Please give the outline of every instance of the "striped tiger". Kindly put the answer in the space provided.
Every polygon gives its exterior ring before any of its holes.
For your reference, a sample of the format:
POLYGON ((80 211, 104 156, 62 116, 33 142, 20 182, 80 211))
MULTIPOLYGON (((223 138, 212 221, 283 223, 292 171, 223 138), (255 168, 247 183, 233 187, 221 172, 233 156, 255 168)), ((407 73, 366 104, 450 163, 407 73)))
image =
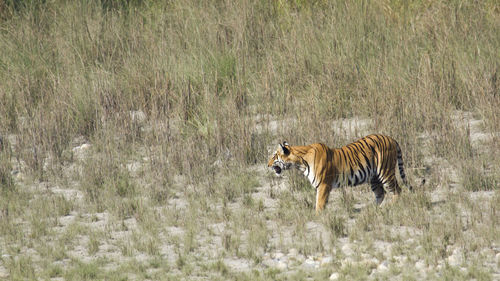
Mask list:
POLYGON ((381 204, 385 197, 386 189, 393 193, 393 201, 396 200, 401 191, 395 176, 396 162, 399 168, 399 172, 404 184, 412 191, 412 187, 408 183, 404 172, 402 154, 399 144, 391 137, 379 134, 373 134, 362 138, 357 141, 340 148, 330 148, 324 144, 318 143, 305 146, 291 146, 286 142, 282 143, 268 162, 268 167, 272 168, 277 175, 281 174, 283 170, 294 168, 300 170, 316 190, 316 212, 323 210, 328 200, 329 194, 332 189, 344 186, 354 186, 364 183, 369 183, 375 195, 375 201, 377 205, 381 204))

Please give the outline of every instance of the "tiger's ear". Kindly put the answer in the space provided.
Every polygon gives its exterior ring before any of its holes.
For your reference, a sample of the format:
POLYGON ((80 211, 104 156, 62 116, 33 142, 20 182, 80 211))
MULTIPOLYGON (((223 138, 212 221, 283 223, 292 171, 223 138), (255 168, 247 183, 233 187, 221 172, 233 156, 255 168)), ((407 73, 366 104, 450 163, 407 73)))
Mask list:
POLYGON ((280 144, 281 149, 284 155, 288 155, 290 154, 290 150, 285 146, 289 146, 287 142, 282 143, 284 144, 280 144))

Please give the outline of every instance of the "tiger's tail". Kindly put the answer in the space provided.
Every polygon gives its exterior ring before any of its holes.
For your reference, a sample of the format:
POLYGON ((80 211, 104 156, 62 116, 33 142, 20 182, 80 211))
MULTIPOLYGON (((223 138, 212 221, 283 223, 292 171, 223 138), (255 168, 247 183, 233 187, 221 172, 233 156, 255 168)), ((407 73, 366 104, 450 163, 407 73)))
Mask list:
POLYGON ((402 157, 402 153, 400 147, 398 143, 396 143, 397 153, 397 159, 400 176, 405 186, 406 185, 410 191, 414 190, 412 186, 408 184, 404 170, 404 166, 402 157))

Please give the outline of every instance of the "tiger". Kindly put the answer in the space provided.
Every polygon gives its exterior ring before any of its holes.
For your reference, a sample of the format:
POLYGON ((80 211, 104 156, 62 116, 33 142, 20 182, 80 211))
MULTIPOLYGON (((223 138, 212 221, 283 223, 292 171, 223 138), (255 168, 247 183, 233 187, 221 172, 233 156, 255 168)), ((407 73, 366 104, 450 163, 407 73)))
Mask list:
POLYGON ((303 146, 290 146, 286 141, 281 144, 269 160, 268 165, 277 175, 281 175, 282 171, 296 168, 305 176, 316 190, 316 204, 315 209, 317 214, 323 210, 328 200, 331 189, 346 186, 354 186, 364 183, 369 183, 375 195, 375 202, 378 207, 383 201, 386 193, 385 189, 393 193, 393 201, 396 201, 401 191, 395 176, 396 162, 398 165, 400 176, 405 186, 412 192, 412 187, 408 183, 405 175, 401 150, 397 141, 388 136, 380 134, 371 134, 340 148, 331 148, 321 142, 303 146))

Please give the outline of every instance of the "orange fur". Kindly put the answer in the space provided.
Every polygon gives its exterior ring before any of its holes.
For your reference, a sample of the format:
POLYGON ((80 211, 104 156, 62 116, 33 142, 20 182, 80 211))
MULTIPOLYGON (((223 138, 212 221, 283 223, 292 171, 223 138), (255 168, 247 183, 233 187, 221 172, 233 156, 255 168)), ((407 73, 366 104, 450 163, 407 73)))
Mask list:
POLYGON ((382 203, 385 195, 385 188, 397 197, 401 191, 396 180, 395 173, 396 164, 398 164, 401 178, 407 186, 400 147, 396 141, 390 137, 378 134, 374 134, 365 137, 357 141, 340 148, 330 148, 324 144, 318 143, 305 146, 290 146, 285 141, 269 160, 268 167, 272 167, 278 175, 285 169, 296 168, 302 172, 316 189, 316 212, 323 210, 327 202, 331 189, 346 186, 353 186, 363 183, 370 183, 378 204, 382 203))

